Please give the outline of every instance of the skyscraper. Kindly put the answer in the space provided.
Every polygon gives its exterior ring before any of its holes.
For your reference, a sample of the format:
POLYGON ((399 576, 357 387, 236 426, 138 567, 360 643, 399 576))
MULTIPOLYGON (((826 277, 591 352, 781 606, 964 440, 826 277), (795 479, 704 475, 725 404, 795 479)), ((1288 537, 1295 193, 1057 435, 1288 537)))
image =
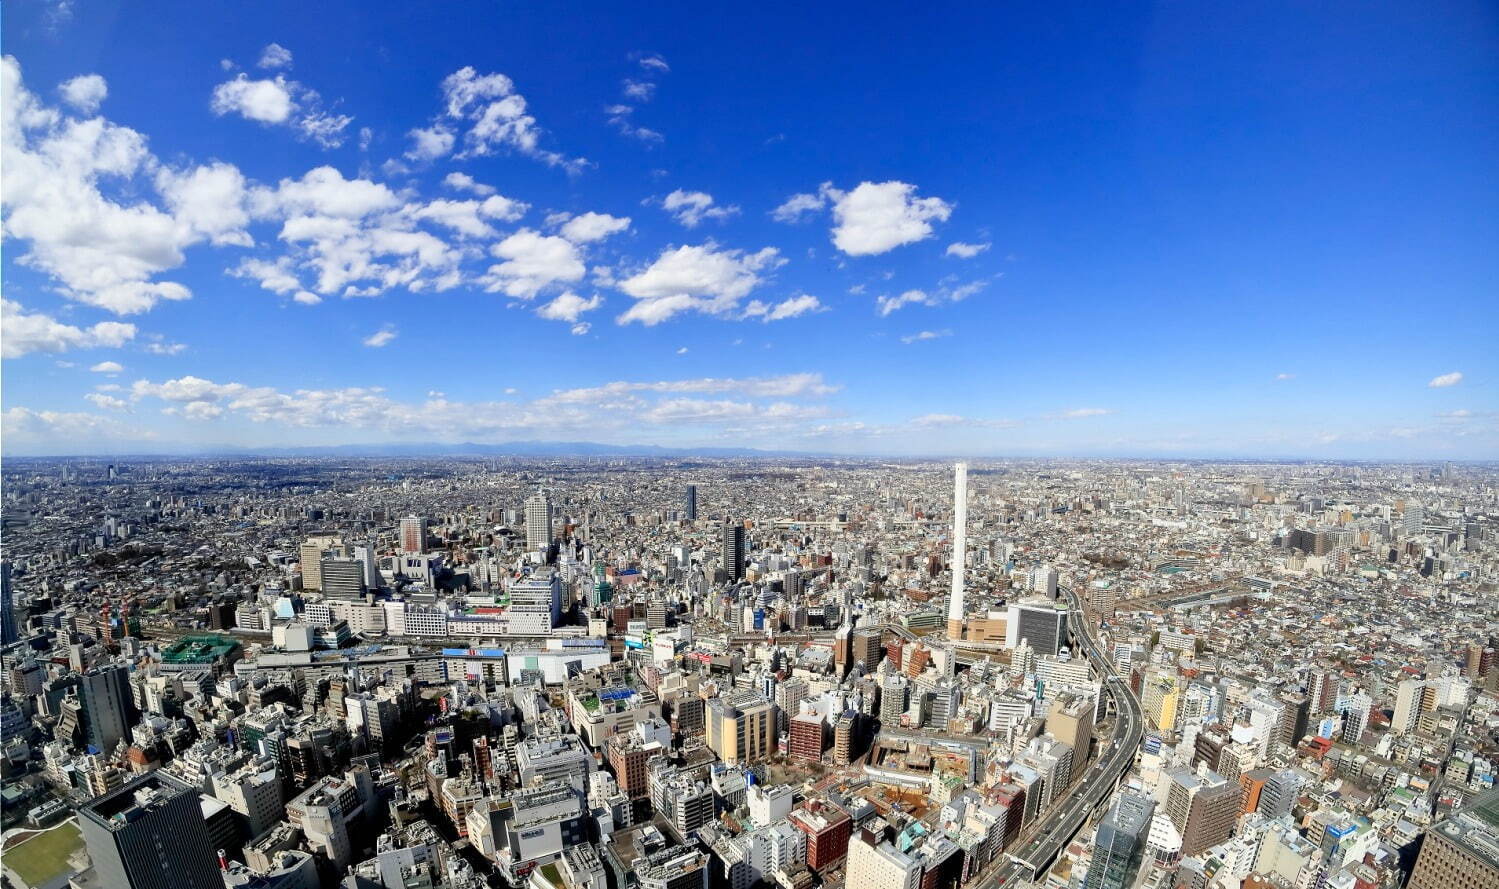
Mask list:
POLYGON ((303 587, 310 590, 322 590, 321 563, 324 552, 338 544, 340 538, 336 535, 320 534, 311 536, 299 548, 299 562, 301 570, 303 587))
POLYGON ((81 677, 80 690, 81 716, 86 743, 102 753, 110 754, 127 733, 133 721, 133 702, 129 685, 129 669, 121 665, 105 665, 85 672, 81 677))
POLYGON ((737 524, 726 521, 723 527, 723 542, 722 567, 729 580, 734 581, 742 579, 745 573, 745 530, 742 523, 737 524))
POLYGON ((965 611, 965 585, 967 502, 967 463, 960 462, 955 465, 954 498, 954 512, 952 536, 951 587, 948 608, 948 634, 950 639, 956 640, 961 638, 965 611))
POLYGON ((1133 885, 1143 860, 1155 804, 1154 800, 1140 794, 1126 793, 1121 795, 1098 826, 1095 841, 1095 851, 1084 882, 1084 889, 1125 889, 1133 885))
POLYGON ((18 639, 18 631, 15 619, 13 593, 11 583, 11 564, 7 561, 0 561, 0 644, 10 644, 18 639))
POLYGON ((1068 610, 1050 601, 1029 601, 1011 604, 1008 611, 1006 629, 1006 646, 1013 648, 1022 640, 1027 641, 1037 655, 1056 655, 1067 642, 1067 622, 1068 610))
POLYGON ((551 508, 549 500, 543 492, 538 492, 525 500, 525 512, 527 549, 533 551, 547 549, 552 541, 551 508))
POLYGON ((425 517, 411 515, 402 519, 400 524, 401 553, 420 553, 425 552, 428 522, 425 517))
POLYGON ((1499 789, 1491 789, 1469 800, 1465 805, 1428 830, 1408 884, 1411 889, 1476 889, 1499 886, 1499 789))
POLYGON ((697 518, 697 494, 696 485, 686 485, 685 496, 685 513, 687 521, 695 521, 697 518))
POLYGON ((197 792, 159 772, 151 772, 96 799, 79 809, 78 823, 101 886, 123 889, 222 889, 223 883, 197 792))

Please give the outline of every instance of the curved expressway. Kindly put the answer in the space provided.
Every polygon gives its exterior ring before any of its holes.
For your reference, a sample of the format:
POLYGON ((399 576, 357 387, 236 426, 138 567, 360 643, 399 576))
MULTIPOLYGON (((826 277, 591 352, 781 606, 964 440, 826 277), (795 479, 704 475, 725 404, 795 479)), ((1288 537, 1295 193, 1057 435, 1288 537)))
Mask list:
MULTIPOLYGON (((1033 881, 1050 868, 1067 842, 1077 834, 1093 811, 1105 803, 1121 778, 1130 767, 1144 734, 1144 721, 1139 703, 1125 681, 1118 676, 1111 661, 1101 647, 1091 620, 1081 620, 1073 628, 1077 643, 1086 651, 1114 702, 1117 716, 1114 738, 1072 793, 1035 821, 1027 832, 1028 840, 1007 851, 1001 862, 968 884, 977 889, 997 889, 1016 886, 1021 880, 1033 881)), ((1061 588, 1075 614, 1082 615, 1081 605, 1072 589, 1061 588)))

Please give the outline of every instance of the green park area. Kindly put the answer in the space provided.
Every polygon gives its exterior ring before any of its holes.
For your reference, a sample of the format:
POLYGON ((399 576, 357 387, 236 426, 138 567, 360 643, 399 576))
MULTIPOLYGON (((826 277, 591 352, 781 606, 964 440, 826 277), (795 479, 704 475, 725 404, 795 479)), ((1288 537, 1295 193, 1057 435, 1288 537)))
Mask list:
POLYGON ((83 844, 77 826, 69 821, 33 837, 4 852, 4 865, 29 887, 41 886, 67 873, 69 867, 68 860, 83 844))

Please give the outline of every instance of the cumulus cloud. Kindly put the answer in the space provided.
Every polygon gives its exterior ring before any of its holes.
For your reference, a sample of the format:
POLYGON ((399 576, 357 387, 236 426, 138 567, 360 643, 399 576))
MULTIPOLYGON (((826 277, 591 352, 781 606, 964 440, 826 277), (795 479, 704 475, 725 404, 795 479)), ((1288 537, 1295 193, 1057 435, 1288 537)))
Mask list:
POLYGON ((92 372, 114 375, 123 372, 124 367, 116 361, 104 361, 95 364, 88 369, 92 372))
POLYGON ((78 412, 62 412, 11 406, 0 417, 0 438, 7 454, 33 454, 64 455, 90 452, 115 447, 122 442, 146 442, 156 438, 152 430, 124 423, 117 418, 78 412))
POLYGON ((269 44, 263 49, 257 64, 260 68, 267 69, 290 68, 294 59, 291 51, 274 42, 269 44))
POLYGON ((398 337, 398 332, 395 326, 387 323, 378 330, 362 340, 364 346, 374 348, 382 348, 398 337))
POLYGON ((530 299, 552 284, 577 282, 582 279, 586 271, 580 251, 574 243, 562 237, 544 235, 529 229, 522 229, 491 247, 492 256, 505 261, 490 267, 483 279, 486 289, 520 299, 530 299))
POLYGON ((927 330, 923 330, 913 334, 900 337, 903 344, 910 344, 918 342, 928 341, 951 336, 952 330, 943 330, 937 331, 927 330))
POLYGON ((955 242, 948 245, 945 252, 945 256, 967 259, 973 258, 989 250, 991 246, 990 242, 974 244, 959 242, 955 242))
MULTIPOLYGON (((842 252, 851 256, 879 255, 904 245, 925 240, 933 235, 932 222, 948 220, 954 205, 935 197, 917 198, 915 185, 897 181, 878 183, 865 181, 850 191, 839 190, 829 182, 823 183, 817 192, 793 195, 772 212, 773 218, 783 222, 795 222, 826 207, 831 207, 834 223, 831 233, 833 243, 842 252)), ((968 249, 974 245, 960 245, 968 249)))
POLYGON ((491 186, 477 182, 472 176, 461 172, 451 172, 443 180, 444 185, 451 189, 459 191, 467 191, 482 197, 494 194, 497 190, 491 186))
POLYGON ((765 248, 755 253, 720 248, 710 242, 703 245, 668 248, 647 268, 621 282, 619 288, 638 301, 617 319, 622 325, 637 321, 651 327, 686 310, 719 316, 739 315, 739 301, 763 282, 761 275, 785 263, 775 248, 765 248))
MULTIPOLYGON (((234 114, 265 125, 288 125, 299 139, 314 142, 325 148, 338 148, 344 143, 348 126, 355 120, 352 116, 336 114, 325 109, 319 93, 279 74, 272 78, 254 79, 243 73, 216 86, 210 98, 210 109, 218 116, 234 114)), ((286 58, 288 65, 291 57, 287 52, 286 58)))
POLYGON ((582 314, 596 309, 602 306, 603 298, 598 294, 586 299, 570 291, 566 291, 549 302, 539 306, 535 314, 546 319, 577 323, 582 314))
POLYGON ((1427 385, 1431 388, 1444 388, 1454 386, 1463 381, 1464 375, 1460 372, 1452 372, 1437 376, 1430 380, 1427 385))
POLYGON ((0 352, 6 360, 37 352, 60 353, 72 350, 102 347, 119 347, 134 338, 137 332, 135 325, 121 322, 100 322, 86 328, 65 324, 48 315, 37 312, 28 312, 19 304, 10 300, 0 300, 0 347, 0 352))
POLYGON ((87 114, 92 114, 97 111, 108 94, 107 81, 97 73, 77 76, 66 81, 59 86, 59 93, 65 102, 80 112, 87 114))
POLYGON ((827 310, 817 297, 806 294, 800 294, 777 303, 772 304, 753 299, 746 305, 744 313, 746 318, 758 318, 765 322, 784 320, 827 310))
POLYGON ((575 244, 593 243, 628 229, 631 223, 630 217, 618 217, 589 211, 571 218, 552 220, 548 221, 561 222, 560 235, 575 244))
POLYGON ((94 392, 85 394, 84 399, 100 409, 118 411, 128 411, 131 405, 126 400, 107 394, 94 392))
POLYGON ((1086 408, 1078 408, 1064 411, 1054 416, 1059 419, 1080 419, 1108 415, 1115 412, 1110 409, 1091 407, 1086 408))
POLYGON ((541 147, 543 132, 527 108, 527 101, 515 88, 514 82, 502 73, 479 74, 472 66, 465 66, 444 79, 441 85, 443 109, 430 127, 414 129, 408 134, 414 142, 406 157, 420 161, 429 161, 459 148, 458 159, 488 156, 503 151, 511 151, 575 173, 590 165, 586 159, 568 157, 559 152, 541 147))
POLYGON ((178 342, 165 342, 157 341, 146 344, 145 348, 148 353, 160 356, 174 356, 182 353, 188 348, 186 344, 178 342))
POLYGON ((422 403, 400 403, 378 388, 305 389, 290 391, 235 382, 223 383, 192 376, 157 382, 138 380, 129 389, 126 405, 162 404, 171 415, 193 423, 233 418, 291 428, 337 427, 426 440, 474 440, 546 432, 638 429, 641 424, 685 428, 710 428, 747 420, 765 424, 792 424, 830 414, 826 405, 808 402, 838 391, 814 373, 755 378, 707 378, 665 381, 620 381, 585 389, 559 390, 530 401, 453 402, 435 391, 422 403))
POLYGON ((660 205, 680 223, 686 227, 693 228, 705 220, 723 221, 739 213, 740 209, 737 205, 717 206, 711 194, 696 191, 692 192, 677 189, 662 199, 660 205))

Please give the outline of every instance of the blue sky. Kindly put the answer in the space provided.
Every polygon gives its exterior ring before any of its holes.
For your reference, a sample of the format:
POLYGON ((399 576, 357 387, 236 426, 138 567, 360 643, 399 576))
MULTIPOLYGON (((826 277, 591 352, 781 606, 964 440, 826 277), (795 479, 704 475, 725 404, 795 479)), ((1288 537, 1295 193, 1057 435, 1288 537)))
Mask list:
POLYGON ((780 6, 598 5, 560 14, 553 4, 250 4, 205 16, 198 4, 19 3, 4 7, 4 449, 7 454, 166 451, 218 445, 543 440, 761 447, 848 453, 1492 458, 1499 453, 1499 182, 1499 15, 1490 3, 1258 4, 1254 10, 1136 3, 1083 11, 780 6))

